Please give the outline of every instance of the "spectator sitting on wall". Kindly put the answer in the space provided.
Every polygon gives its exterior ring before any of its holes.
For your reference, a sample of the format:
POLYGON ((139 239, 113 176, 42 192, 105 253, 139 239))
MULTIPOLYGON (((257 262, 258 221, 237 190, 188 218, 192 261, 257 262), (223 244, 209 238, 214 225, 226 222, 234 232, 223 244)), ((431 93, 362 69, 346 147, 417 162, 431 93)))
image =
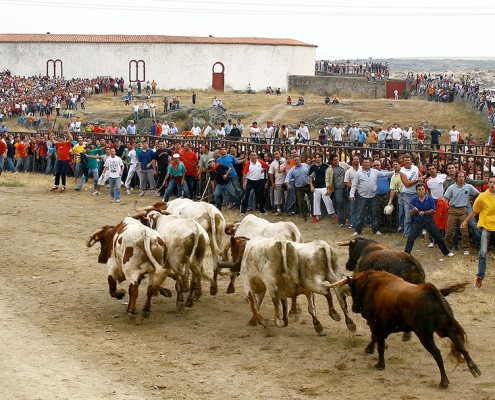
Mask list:
POLYGON ((335 95, 332 101, 332 104, 340 104, 339 98, 336 96, 335 95))
POLYGON ((326 96, 324 100, 324 104, 327 105, 331 103, 330 97, 328 96, 326 96))
POLYGON ((279 88, 277 88, 276 93, 276 95, 281 95, 281 89, 279 88))
POLYGON ((287 100, 287 105, 292 105, 292 100, 290 95, 288 96, 286 102, 287 100))
POLYGON ((298 99, 298 101, 296 105, 294 106, 303 106, 304 104, 304 99, 301 95, 298 99))

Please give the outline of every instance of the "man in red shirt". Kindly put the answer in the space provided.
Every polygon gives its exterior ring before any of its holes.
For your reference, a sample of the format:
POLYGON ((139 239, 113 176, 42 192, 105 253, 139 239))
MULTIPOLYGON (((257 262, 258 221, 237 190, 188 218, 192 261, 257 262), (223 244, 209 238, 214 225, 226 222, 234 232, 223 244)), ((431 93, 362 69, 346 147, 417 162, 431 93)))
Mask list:
POLYGON ((7 145, 5 141, 0 136, 0 176, 2 173, 6 156, 7 145))
POLYGON ((187 184, 189 191, 190 198, 194 199, 196 185, 198 158, 195 152, 190 148, 190 143, 186 142, 183 149, 180 153, 181 159, 186 169, 185 180, 187 184))
POLYGON ((60 182, 60 178, 62 178, 62 187, 60 188, 60 192, 64 192, 66 189, 66 176, 69 168, 70 158, 70 151, 71 145, 73 138, 70 131, 66 131, 66 137, 59 137, 57 141, 55 139, 52 128, 48 128, 49 136, 50 140, 56 148, 58 154, 58 158, 55 165, 55 181, 54 186, 49 190, 53 191, 57 191, 59 187, 60 182))
POLYGON ((23 172, 21 171, 26 170, 27 164, 28 149, 30 145, 29 139, 25 136, 23 136, 20 141, 15 144, 17 155, 16 169, 16 173, 23 172))

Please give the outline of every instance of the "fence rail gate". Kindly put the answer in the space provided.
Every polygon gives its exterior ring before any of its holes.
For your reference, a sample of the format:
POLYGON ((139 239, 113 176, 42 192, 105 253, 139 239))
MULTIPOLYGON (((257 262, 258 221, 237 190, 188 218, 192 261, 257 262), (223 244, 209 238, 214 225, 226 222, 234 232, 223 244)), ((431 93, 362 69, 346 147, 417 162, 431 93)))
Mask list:
POLYGON ((213 65, 212 70, 212 86, 213 90, 224 92, 224 74, 225 68, 222 62, 217 62, 213 65))

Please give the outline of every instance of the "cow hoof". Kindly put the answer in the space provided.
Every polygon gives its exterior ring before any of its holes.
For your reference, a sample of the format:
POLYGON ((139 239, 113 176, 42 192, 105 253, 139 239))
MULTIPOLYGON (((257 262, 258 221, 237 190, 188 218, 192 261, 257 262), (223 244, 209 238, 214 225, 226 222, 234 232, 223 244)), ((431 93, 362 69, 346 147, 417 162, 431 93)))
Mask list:
POLYGON ((340 321, 341 320, 341 316, 335 311, 332 311, 334 312, 330 313, 330 317, 334 320, 336 321, 340 321))
POLYGON ((352 321, 347 323, 347 327, 350 332, 356 332, 356 325, 352 321))
POLYGON ((286 326, 285 322, 285 321, 277 319, 274 320, 274 325, 278 327, 283 327, 287 326, 288 324, 286 326))
POLYGON ((216 286, 211 286, 210 289, 210 295, 214 296, 215 295, 216 295, 218 291, 218 287, 216 286))
POLYGON ((404 332, 403 334, 402 341, 405 342, 409 341, 411 338, 411 332, 404 332))
POLYGON ((449 381, 447 380, 446 382, 442 382, 444 381, 440 382, 441 383, 437 386, 441 389, 447 389, 449 385, 449 381))
POLYGON ((159 293, 165 297, 170 297, 168 298, 172 297, 172 293, 171 290, 170 290, 166 288, 160 288, 159 291, 159 293))
POLYGON ((385 365, 383 364, 377 363, 376 365, 375 363, 375 368, 379 370, 381 370, 385 369, 385 365))
POLYGON ((148 317, 149 319, 150 313, 150 309, 143 309, 141 314, 143 318, 147 319, 148 317))
POLYGON ((116 293, 115 298, 119 300, 120 300, 125 296, 126 292, 127 291, 121 290, 120 290, 116 291, 116 293))
POLYGON ((248 322, 248 325, 253 326, 257 326, 258 324, 257 319, 253 318, 248 322))
POLYGON ((284 325, 284 327, 287 327, 288 325, 288 319, 286 318, 283 319, 284 325))
POLYGON ((132 311, 127 313, 127 322, 133 324, 135 324, 136 323, 137 315, 135 311, 132 311))
POLYGON ((371 343, 366 347, 365 352, 367 354, 373 354, 374 352, 374 347, 375 349, 374 343, 371 343))
POLYGON ((321 321, 317 321, 315 322, 314 323, 314 328, 316 332, 317 332, 320 336, 323 331, 323 327, 320 322, 321 321))
POLYGON ((227 293, 226 291, 227 294, 231 294, 235 293, 235 287, 231 285, 229 285, 227 289, 227 293))
POLYGON ((193 307, 193 301, 191 300, 187 300, 185 304, 185 308, 186 307, 190 308, 193 307))
POLYGON ((472 363, 468 363, 468 366, 472 374, 475 378, 479 378, 477 377, 481 376, 481 372, 477 366, 476 364, 472 363))

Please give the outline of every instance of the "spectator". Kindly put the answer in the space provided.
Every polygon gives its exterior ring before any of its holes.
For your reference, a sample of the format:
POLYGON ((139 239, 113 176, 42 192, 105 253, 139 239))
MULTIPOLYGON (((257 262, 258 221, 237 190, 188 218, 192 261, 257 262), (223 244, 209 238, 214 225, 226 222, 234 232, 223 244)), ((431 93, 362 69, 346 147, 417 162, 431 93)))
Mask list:
POLYGON ((313 195, 310 188, 309 165, 301 162, 301 157, 297 154, 293 154, 292 158, 294 162, 294 166, 289 171, 286 176, 285 181, 287 189, 291 189, 292 185, 295 187, 297 202, 300 214, 305 221, 307 220, 309 213, 308 204, 305 199, 306 195, 310 203, 313 204, 313 195))

